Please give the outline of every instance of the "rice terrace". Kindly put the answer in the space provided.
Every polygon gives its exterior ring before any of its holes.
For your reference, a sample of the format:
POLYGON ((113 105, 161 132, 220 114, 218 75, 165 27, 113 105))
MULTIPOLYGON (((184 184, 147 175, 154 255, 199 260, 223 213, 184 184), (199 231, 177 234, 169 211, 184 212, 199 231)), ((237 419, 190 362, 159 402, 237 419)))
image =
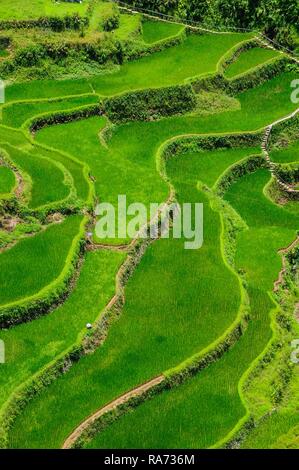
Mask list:
POLYGON ((297 0, 212 0, 144 0, 108 1, 0 0, 0 448, 5 449, 87 449, 173 449, 299 449, 299 8, 297 0))

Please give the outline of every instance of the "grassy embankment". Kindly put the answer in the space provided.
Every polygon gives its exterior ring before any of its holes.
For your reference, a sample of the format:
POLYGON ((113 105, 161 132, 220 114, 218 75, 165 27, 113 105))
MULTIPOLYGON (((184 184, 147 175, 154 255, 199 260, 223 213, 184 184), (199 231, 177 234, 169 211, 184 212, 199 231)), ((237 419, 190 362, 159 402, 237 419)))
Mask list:
POLYGON ((0 166, 0 194, 7 194, 11 193, 15 186, 16 182, 16 180, 13 171, 9 168, 4 166, 0 166))
POLYGON ((240 42, 252 37, 252 34, 237 34, 223 35, 191 35, 181 44, 124 64, 114 73, 104 74, 90 79, 64 80, 40 80, 9 86, 6 91, 6 102, 20 100, 30 100, 43 98, 67 96, 90 93, 90 84, 99 95, 107 96, 135 89, 141 89, 159 87, 177 84, 190 77, 215 72, 219 60, 228 50, 240 42))
POLYGON ((31 182, 31 198, 28 205, 31 208, 36 208, 52 202, 63 200, 68 196, 70 189, 64 182, 64 172, 50 160, 45 158, 34 156, 27 152, 23 152, 17 148, 7 145, 1 143, 1 147, 8 153, 11 160, 16 166, 24 171, 29 175, 31 182))
POLYGON ((166 38, 171 36, 175 36, 184 30, 184 26, 178 24, 166 22, 158 21, 152 21, 148 20, 143 22, 142 26, 143 34, 143 38, 145 43, 152 44, 166 38))
POLYGON ((269 49, 255 47, 246 51, 242 52, 236 61, 232 62, 229 66, 225 71, 225 76, 228 78, 233 78, 237 76, 245 73, 249 70, 254 68, 268 61, 277 57, 280 55, 278 51, 269 49))

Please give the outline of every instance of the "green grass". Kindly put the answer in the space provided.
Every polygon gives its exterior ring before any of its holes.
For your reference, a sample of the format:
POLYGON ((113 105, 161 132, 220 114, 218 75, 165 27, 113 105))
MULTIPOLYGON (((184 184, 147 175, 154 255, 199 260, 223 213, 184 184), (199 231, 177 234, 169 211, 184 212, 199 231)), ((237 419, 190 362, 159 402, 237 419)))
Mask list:
POLYGON ((241 54, 226 70, 224 75, 228 78, 232 78, 236 76, 246 72, 251 69, 260 65, 276 57, 280 56, 279 52, 275 50, 256 47, 241 53, 241 54))
POLYGON ((119 27, 113 33, 114 36, 121 40, 130 39, 140 36, 141 26, 141 22, 142 18, 141 15, 137 14, 132 15, 128 14, 123 14, 123 12, 120 16, 119 27))
POLYGON ((239 281, 224 264, 221 256, 219 239, 221 229, 219 215, 211 209, 204 195, 199 193, 196 188, 197 182, 204 174, 195 174, 191 163, 188 167, 190 182, 185 182, 182 171, 178 175, 175 168, 169 173, 177 189, 180 201, 204 202, 205 243, 202 249, 193 251, 184 250, 182 240, 160 240, 149 248, 126 288, 126 302, 123 313, 118 322, 111 327, 107 340, 93 355, 85 358, 73 367, 68 374, 60 378, 27 407, 22 417, 18 420, 11 436, 11 445, 15 447, 56 447, 61 445, 63 440, 76 424, 93 411, 125 391, 173 366, 200 350, 221 335, 237 316, 240 302, 239 281), (62 410, 68 410, 67 420, 61 420, 62 410), (19 430, 25 426, 27 431, 26 435, 19 430), (217 279, 217 285, 212 281, 217 279))
POLYGON ((5 49, 0 49, 0 58, 5 57, 7 57, 9 54, 7 50, 5 49))
POLYGON ((66 151, 90 166, 91 172, 96 178, 95 187, 97 196, 103 201, 109 202, 115 205, 119 194, 127 194, 128 203, 137 201, 147 204, 166 200, 168 192, 167 186, 161 179, 156 169, 156 156, 159 146, 168 139, 183 134, 229 132, 252 130, 260 129, 280 116, 288 113, 296 107, 289 99, 289 84, 296 73, 286 73, 253 90, 243 93, 238 96, 241 103, 241 110, 227 112, 203 117, 197 116, 178 116, 164 119, 154 122, 134 122, 123 125, 116 126, 106 148, 101 145, 98 136, 99 131, 105 124, 105 119, 97 117, 43 129, 36 136, 37 140, 50 146, 54 144, 57 149, 66 151))
POLYGON ((152 21, 148 20, 143 22, 142 26, 143 30, 143 38, 146 43, 151 44, 161 40, 179 34, 184 28, 184 26, 178 24, 159 21, 152 21))
POLYGON ((8 86, 6 90, 6 101, 19 100, 31 100, 41 98, 50 98, 87 93, 92 90, 91 85, 98 93, 106 96, 134 89, 143 89, 149 87, 158 87, 181 83, 184 79, 206 73, 215 72, 217 63, 227 50, 252 35, 238 34, 228 34, 226 35, 191 35, 180 45, 161 51, 131 62, 125 63, 117 72, 96 77, 91 79, 65 80, 40 80, 8 86))
POLYGON ((171 162, 171 174, 179 176, 181 182, 191 183, 194 178, 192 174, 192 170, 196 175, 200 175, 200 180, 211 188, 224 171, 230 166, 235 163, 250 155, 258 155, 260 152, 260 148, 248 148, 225 149, 219 149, 210 151, 205 150, 195 153, 189 153, 182 155, 175 156, 171 162))
MULTIPOLYGON (((258 148, 191 153, 171 160, 166 167, 180 202, 204 202, 205 241, 202 249, 195 251, 183 250, 183 240, 159 240, 150 247, 126 287, 126 303, 121 318, 111 327, 107 340, 94 354, 84 358, 31 402, 17 420, 10 435, 10 447, 57 447, 82 419, 120 394, 185 360, 217 339, 236 318, 240 303, 239 281, 223 262, 220 247, 221 220, 219 214, 213 211, 205 195, 197 191, 198 179, 211 186, 230 165, 250 154, 261 152, 258 148)), ((249 229, 238 237, 236 264, 246 273, 252 309, 252 320, 246 333, 231 351, 220 360, 177 389, 162 394, 122 419, 98 437, 91 445, 95 447, 208 447, 228 433, 245 413, 237 388, 240 379, 253 360, 264 348, 271 335, 269 313, 274 304, 268 294, 281 266, 281 260, 276 251, 293 240, 297 226, 297 216, 274 205, 261 193, 269 178, 269 172, 262 170, 239 180, 228 192, 227 199, 248 224, 249 229)), ((180 135, 256 130, 295 109, 289 98, 291 80, 297 78, 295 71, 281 75, 260 86, 239 95, 241 109, 208 116, 177 116, 154 122, 135 122, 115 126, 106 147, 101 144, 99 133, 107 123, 105 118, 97 117, 46 128, 37 133, 36 144, 30 144, 22 133, 0 125, 0 141, 8 141, 18 148, 13 150, 20 166, 31 175, 33 183, 31 207, 64 198, 68 188, 63 183, 63 173, 54 163, 59 162, 69 171, 80 199, 87 200, 89 187, 83 175, 83 165, 88 165, 95 180, 96 195, 99 200, 116 203, 117 194, 126 194, 129 202, 161 202, 167 198, 169 189, 158 173, 156 157, 159 147, 168 139, 180 135), (39 142, 58 149, 41 149, 39 142), (79 160, 75 162, 60 150, 79 160)), ((76 341, 87 321, 93 321, 112 294, 114 287, 113 277, 123 255, 108 253, 89 253, 76 289, 65 304, 47 316, 4 333, 9 359, 1 376, 0 402, 4 402, 14 389, 76 341)), ((117 72, 87 80, 41 81, 10 85, 6 91, 7 101, 55 98, 93 92, 107 96, 124 91, 182 83, 188 77, 216 71, 217 62, 230 48, 252 35, 229 34, 225 35, 190 35, 182 44, 123 65, 117 72)), ((2 304, 37 292, 58 276, 62 269, 72 240, 78 231, 80 217, 70 217, 61 224, 50 227, 34 237, 22 240, 15 247, 0 255, 0 297, 2 304)), ((4 122, 12 126, 21 126, 26 119, 42 112, 64 109, 83 103, 80 96, 68 100, 15 104, 2 108, 4 122)), ((254 52, 255 58, 245 59, 241 55, 237 66, 244 71, 253 66, 261 53, 254 52)), ((127 18, 121 26, 124 34, 134 33, 136 26, 127 18)), ((162 34, 163 25, 147 32, 150 42, 162 34)))
MULTIPOLYGON (((288 412, 282 411, 275 412, 270 416, 250 434, 242 444, 241 448, 246 449, 248 448, 253 449, 284 449, 288 448, 284 439, 284 435, 287 435, 291 428, 299 424, 298 414, 293 409, 288 412)), ((298 449, 298 440, 297 444, 294 448, 298 449)))
POLYGON ((88 0, 85 0, 82 4, 62 2, 56 3, 51 0, 30 0, 30 2, 25 2, 22 0, 15 0, 12 2, 9 0, 1 0, 0 7, 0 16, 1 20, 24 20, 38 18, 44 16, 63 16, 76 13, 83 15, 85 14, 88 6, 88 0))
POLYGON ((298 162, 299 158, 298 159, 299 149, 299 141, 292 143, 286 147, 281 149, 272 149, 270 153, 271 159, 273 161, 279 163, 289 163, 298 162))
POLYGON ((88 253, 75 288, 64 303, 49 314, 38 319, 31 323, 22 324, 10 330, 1 332, 1 339, 5 340, 6 352, 6 362, 1 368, 0 385, 0 403, 3 404, 14 390, 19 385, 52 361, 81 338, 86 333, 86 322, 93 323, 113 295, 115 288, 115 274, 124 257, 121 253, 99 251, 88 253))
POLYGON ((61 223, 50 226, 44 231, 32 237, 20 240, 17 244, 10 249, 0 254, 0 283, 1 287, 0 296, 0 305, 4 305, 34 295, 57 278, 63 269, 73 240, 79 232, 79 226, 82 220, 82 216, 71 216, 61 223))
POLYGON ((67 110, 81 106, 98 103, 99 101, 97 96, 93 95, 77 97, 61 100, 63 99, 51 101, 24 103, 15 103, 3 108, 2 113, 2 124, 15 128, 21 127, 24 122, 29 119, 40 114, 67 110))
MULTIPOLYGON (((267 198, 262 193, 263 188, 269 179, 269 174, 267 170, 260 170, 252 175, 246 175, 238 183, 234 184, 228 193, 226 198, 241 215, 244 220, 250 227, 254 227, 257 231, 265 226, 289 229, 295 228, 298 223, 297 216, 289 213, 282 208, 274 204, 267 198), (251 188, 250 187, 254 182, 255 186, 251 188)), ((269 266, 268 261, 265 265, 261 264, 259 271, 266 270, 269 266)), ((281 247, 283 247, 283 241, 281 241, 281 247)), ((269 285, 269 289, 272 287, 269 285)))
POLYGON ((91 19, 90 18, 89 30, 94 31, 103 31, 102 22, 103 18, 107 18, 112 16, 114 9, 114 4, 111 2, 97 0, 94 5, 93 9, 93 13, 91 19))
MULTIPOLYGON (((299 425, 298 404, 299 378, 298 371, 298 367, 295 367, 290 389, 288 390, 287 395, 280 406, 278 406, 274 412, 256 426, 248 435, 240 447, 245 448, 256 448, 260 449, 287 448, 290 440, 287 437, 292 435, 292 428, 299 425)), ((294 448, 298 448, 298 440, 297 444, 294 448)))
POLYGON ((32 182, 31 195, 29 206, 31 208, 35 208, 53 202, 62 200, 67 197, 71 189, 64 184, 64 174, 60 168, 59 168, 48 159, 36 155, 32 156, 30 153, 24 152, 16 148, 2 144, 2 146, 8 153, 13 162, 30 176, 32 182))
POLYGON ((35 147, 30 148, 30 154, 37 157, 41 156, 54 161, 63 165, 65 169, 69 172, 73 180, 74 185, 78 198, 84 201, 88 200, 89 190, 89 186, 87 181, 84 175, 84 170, 83 166, 80 162, 73 159, 69 156, 51 149, 44 148, 38 145, 33 146, 35 147))
POLYGON ((230 34, 226 35, 191 35, 181 44, 147 56, 135 61, 126 63, 121 67, 119 72, 108 75, 99 76, 90 80, 93 86, 98 93, 105 96, 135 89, 151 88, 165 86, 174 85, 180 83, 185 79, 210 72, 215 72, 217 63, 227 50, 251 35, 241 34, 230 34))
POLYGON ((90 93, 92 90, 86 79, 69 80, 40 80, 30 81, 22 83, 17 83, 6 87, 6 103, 13 101, 25 100, 28 101, 36 99, 42 99, 57 98, 65 96, 69 96, 90 93))
POLYGON ((0 195, 3 194, 7 194, 11 193, 14 188, 16 184, 16 180, 13 171, 9 168, 4 166, 0 166, 0 195))
POLYGON ((132 413, 126 415, 97 436, 88 447, 97 448, 204 448, 214 444, 228 433, 246 412, 238 393, 238 382, 257 355, 261 353, 271 336, 269 311, 274 305, 267 293, 271 289, 280 269, 281 263, 277 250, 291 241, 295 236, 297 220, 282 209, 275 207, 265 198, 262 191, 269 178, 269 173, 263 169, 253 174, 246 176, 232 186, 228 193, 227 198, 243 217, 249 226, 249 230, 240 234, 237 249, 237 267, 245 270, 249 286, 249 293, 251 304, 251 321, 245 334, 229 352, 221 359, 178 388, 166 392, 141 405, 132 413))

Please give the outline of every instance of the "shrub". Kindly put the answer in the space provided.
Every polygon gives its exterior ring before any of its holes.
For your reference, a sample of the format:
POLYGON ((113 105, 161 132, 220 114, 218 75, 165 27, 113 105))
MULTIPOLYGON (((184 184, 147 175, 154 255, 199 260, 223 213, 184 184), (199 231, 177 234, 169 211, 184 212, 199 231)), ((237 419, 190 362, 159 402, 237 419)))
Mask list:
POLYGON ((222 90, 229 94, 234 95, 255 87, 273 78, 282 72, 288 70, 288 68, 292 62, 289 58, 284 56, 278 59, 276 59, 264 65, 259 66, 251 72, 245 74, 233 79, 227 79, 220 73, 192 81, 192 85, 197 93, 202 90, 211 91, 217 91, 222 90))
POLYGON ((174 0, 126 0, 126 2, 136 8, 141 8, 158 12, 165 14, 176 14, 180 17, 189 20, 195 21, 203 25, 218 29, 224 29, 229 27, 236 28, 262 29, 270 38, 275 38, 283 44, 290 47, 294 46, 294 41, 293 30, 298 30, 298 19, 299 11, 298 0, 219 0, 174 0))
POLYGON ((217 185, 217 191, 218 195, 223 195, 232 184, 239 178, 260 168, 266 167, 266 161, 261 156, 257 155, 253 155, 232 166, 224 173, 222 177, 219 181, 217 185))
POLYGON ((175 155, 193 152, 197 152, 201 150, 212 150, 222 148, 251 147, 260 144, 262 134, 259 132, 255 133, 249 133, 218 136, 209 136, 205 137, 199 136, 192 136, 180 137, 171 141, 171 143, 167 145, 164 156, 166 160, 175 155))
POLYGON ((119 27, 119 23, 120 17, 119 13, 115 8, 113 12, 113 13, 104 17, 102 20, 102 27, 104 31, 108 32, 118 28, 119 27))
POLYGON ((30 132, 34 133, 43 128, 52 125, 70 122, 76 120, 86 118, 97 115, 101 115, 103 111, 102 110, 101 106, 96 104, 91 106, 85 106, 74 110, 57 112, 56 113, 46 114, 32 119, 29 126, 30 132))
POLYGON ((177 86, 158 89, 153 89, 130 93, 126 93, 116 97, 105 100, 104 104, 107 115, 114 122, 121 122, 131 120, 143 120, 156 119, 165 116, 188 112, 195 108, 197 103, 195 95, 190 85, 177 86))
POLYGON ((81 25, 88 26, 90 20, 86 17, 81 17, 77 14, 72 15, 68 15, 62 18, 54 16, 52 17, 41 17, 35 20, 22 20, 0 21, 0 30, 17 29, 35 28, 39 28, 50 29, 56 32, 60 32, 67 29, 79 30, 81 25))
POLYGON ((46 53, 45 49, 43 46, 39 45, 35 45, 33 46, 29 46, 17 52, 14 61, 17 66, 28 67, 30 67, 38 65, 43 58, 45 57, 46 53))
POLYGON ((0 37, 0 49, 5 49, 9 47, 11 42, 10 38, 8 37, 0 37))

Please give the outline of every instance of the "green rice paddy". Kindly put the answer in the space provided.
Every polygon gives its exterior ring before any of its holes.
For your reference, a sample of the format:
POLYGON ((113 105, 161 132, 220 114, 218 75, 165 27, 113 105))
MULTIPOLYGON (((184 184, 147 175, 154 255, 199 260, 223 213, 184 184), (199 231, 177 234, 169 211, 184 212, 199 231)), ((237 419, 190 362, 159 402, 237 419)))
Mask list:
POLYGON ((9 168, 4 166, 0 166, 0 194, 7 194, 11 192, 14 188, 16 183, 16 180, 13 171, 9 168))
MULTIPOLYGON (((37 116, 65 112, 101 102, 101 98, 136 90, 186 84, 190 78, 216 74, 223 58, 240 44, 252 38, 253 34, 229 33, 225 34, 187 34, 180 43, 126 62, 106 73, 91 78, 30 81, 10 84, 6 89, 6 103, 1 106, 0 146, 28 184, 28 194, 20 207, 15 203, 11 218, 36 217, 42 229, 19 238, 0 251, 0 308, 29 299, 54 285, 64 271, 75 263, 74 245, 90 231, 94 207, 99 200, 116 205, 118 196, 125 193, 128 202, 161 203, 167 200, 172 185, 179 203, 202 203, 204 210, 204 244, 199 250, 184 250, 184 239, 160 239, 150 244, 124 286, 125 302, 118 319, 109 326, 107 337, 91 354, 85 354, 64 373, 39 390, 10 424, 6 438, 9 448, 60 448, 68 436, 84 419, 122 394, 157 376, 181 365, 219 340, 237 319, 243 306, 245 288, 249 299, 250 321, 242 336, 218 360, 177 386, 161 393, 133 409, 86 443, 85 448, 206 448, 220 445, 247 417, 249 406, 243 387, 246 375, 273 337, 273 311, 278 308, 272 292, 282 266, 280 251, 297 237, 298 213, 273 202, 264 190, 270 180, 269 170, 262 168, 239 175, 221 199, 214 193, 217 182, 234 166, 252 156, 263 159, 260 146, 246 143, 201 150, 192 147, 171 157, 165 164, 165 177, 159 173, 162 148, 173 139, 185 136, 208 136, 262 132, 267 125, 295 110, 297 105, 290 100, 290 83, 299 74, 293 66, 235 96, 241 105, 237 109, 203 115, 199 113, 111 125, 105 115, 79 119, 48 126, 30 136, 28 123, 37 116), (227 210, 242 223, 243 230, 227 233, 227 210), (225 255, 230 250, 232 260, 225 255)), ((87 334, 87 323, 94 325, 115 293, 117 272, 127 257, 127 252, 94 247, 94 251, 85 248, 67 295, 41 317, 0 332, 6 347, 6 363, 0 366, 0 421, 8 404, 30 384, 33 377, 43 374, 71 349, 81 344, 87 334)), ((297 383, 295 378, 290 385, 291 404, 286 403, 249 433, 241 446, 267 448, 291 445, 295 440, 297 383)), ((255 47, 240 54, 224 73, 231 79, 273 60, 279 52, 255 47)), ((35 18, 44 14, 86 13, 88 2, 76 4, 35 1, 23 9, 22 18, 35 18)), ((142 20, 143 44, 153 45, 183 32, 183 25, 142 20)), ((115 37, 141 41, 141 16, 122 14, 115 37)), ((274 162, 298 163, 298 141, 270 152, 274 162)), ((12 193, 16 183, 14 172, 0 165, 0 196, 12 193)), ((19 18, 20 5, 6 5, 7 15, 1 2, 0 18, 19 18)), ((112 5, 98 5, 90 24, 90 30, 97 32, 103 9, 112 5)), ((130 242, 128 238, 104 241, 115 245, 130 242)), ((0 205, 0 217, 7 217, 7 207, 0 205)))
POLYGON ((60 224, 55 224, 49 227, 44 231, 34 236, 21 240, 14 246, 0 255, 0 276, 1 284, 0 307, 11 303, 21 299, 29 297, 37 293, 57 278, 63 269, 73 240, 78 233, 82 217, 78 216, 74 216, 68 218, 60 224))
POLYGON ((146 43, 151 44, 163 39, 179 34, 184 28, 183 26, 178 24, 165 22, 145 21, 142 26, 143 32, 143 38, 146 43))
POLYGON ((279 57, 279 52, 275 50, 261 48, 255 47, 241 53, 237 60, 230 64, 225 73, 226 78, 233 78, 250 70, 272 59, 279 57))
POLYGON ((281 262, 276 250, 289 243, 294 237, 297 224, 296 218, 275 207, 271 208, 271 204, 262 193, 263 188, 269 177, 266 171, 259 171, 243 178, 232 187, 227 196, 233 207, 240 210, 240 214, 248 224, 250 229, 240 235, 237 247, 237 267, 245 270, 248 282, 252 317, 248 328, 244 335, 232 349, 220 360, 200 373, 182 386, 161 394, 137 408, 133 413, 129 413, 97 436, 88 447, 95 448, 141 448, 198 448, 212 446, 230 431, 246 412, 238 392, 238 383, 253 359, 259 355, 265 347, 271 336, 270 327, 270 312, 274 305, 268 294, 280 268, 281 262), (269 216, 265 220, 265 210, 259 210, 259 203, 268 210, 269 216), (252 195, 256 203, 253 208, 251 200, 252 195), (257 254, 256 249, 258 243, 259 249, 257 254), (263 225, 259 224, 263 220, 263 225))

